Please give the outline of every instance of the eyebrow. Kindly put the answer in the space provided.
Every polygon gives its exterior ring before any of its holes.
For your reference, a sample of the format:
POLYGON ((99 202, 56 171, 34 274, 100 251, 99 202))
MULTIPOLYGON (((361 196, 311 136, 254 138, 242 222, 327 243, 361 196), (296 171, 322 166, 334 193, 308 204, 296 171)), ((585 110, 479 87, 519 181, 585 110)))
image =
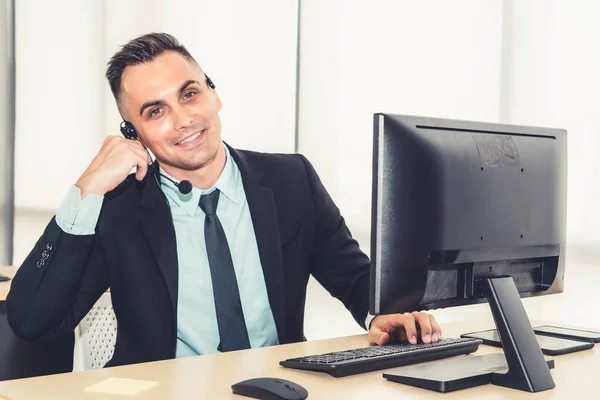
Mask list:
MULTIPOLYGON (((143 103, 139 111, 141 117, 144 111, 144 110, 150 107, 164 103, 164 101, 160 100, 152 100, 154 101, 150 101, 143 103)), ((182 84, 178 90, 178 95, 182 95, 181 94, 189 85, 194 84, 198 84, 198 81, 194 80, 188 80, 182 84)))

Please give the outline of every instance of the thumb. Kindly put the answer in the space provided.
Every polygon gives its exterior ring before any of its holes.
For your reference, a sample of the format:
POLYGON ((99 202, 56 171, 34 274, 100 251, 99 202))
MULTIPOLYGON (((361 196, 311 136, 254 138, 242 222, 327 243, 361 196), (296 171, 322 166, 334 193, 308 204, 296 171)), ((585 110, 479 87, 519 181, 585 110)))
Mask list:
POLYGON ((138 181, 142 181, 146 174, 147 174, 149 166, 144 159, 139 159, 137 160, 136 169, 136 178, 138 181))
POLYGON ((370 344, 382 345, 387 343, 390 342, 390 336, 388 333, 381 330, 376 326, 372 325, 368 335, 369 340, 370 344))

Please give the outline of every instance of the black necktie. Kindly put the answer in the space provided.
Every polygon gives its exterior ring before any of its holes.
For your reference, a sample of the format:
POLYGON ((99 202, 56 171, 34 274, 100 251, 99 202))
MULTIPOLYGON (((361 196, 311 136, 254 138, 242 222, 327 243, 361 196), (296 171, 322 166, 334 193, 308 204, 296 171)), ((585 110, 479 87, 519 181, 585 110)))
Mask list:
POLYGON ((216 190, 209 194, 201 196, 199 205, 206 215, 204 229, 206 246, 213 287, 217 319, 221 343, 218 349, 223 352, 250 348, 249 338, 245 322, 233 263, 226 237, 222 226, 216 214, 220 191, 216 190))

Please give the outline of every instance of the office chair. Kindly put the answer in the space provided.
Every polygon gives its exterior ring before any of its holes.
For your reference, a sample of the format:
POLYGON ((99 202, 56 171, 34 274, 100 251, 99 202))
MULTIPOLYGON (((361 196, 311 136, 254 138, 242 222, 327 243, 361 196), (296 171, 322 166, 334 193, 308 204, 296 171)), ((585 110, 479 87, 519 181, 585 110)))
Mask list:
POLYGON ((75 334, 74 366, 73 371, 77 371, 102 368, 112 357, 116 340, 117 328, 117 321, 111 303, 110 293, 108 292, 103 294, 77 327, 75 334))

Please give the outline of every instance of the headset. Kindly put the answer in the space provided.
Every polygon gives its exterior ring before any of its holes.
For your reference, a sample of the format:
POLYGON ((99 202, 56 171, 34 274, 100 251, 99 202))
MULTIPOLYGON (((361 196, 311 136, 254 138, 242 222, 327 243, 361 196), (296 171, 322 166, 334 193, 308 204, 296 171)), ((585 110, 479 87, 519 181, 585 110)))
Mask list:
MULTIPOLYGON (((148 169, 152 169, 152 173, 160 189, 160 183, 157 174, 173 183, 178 189, 180 193, 187 194, 191 192, 193 186, 189 180, 185 180, 177 182, 165 175, 160 173, 157 165, 153 167, 151 165, 148 169)), ((150 153, 148 149, 131 122, 123 120, 120 125, 120 131, 126 139, 133 140, 139 140, 151 159, 150 153)), ((206 83, 212 90, 216 87, 211 79, 205 74, 206 83)))

